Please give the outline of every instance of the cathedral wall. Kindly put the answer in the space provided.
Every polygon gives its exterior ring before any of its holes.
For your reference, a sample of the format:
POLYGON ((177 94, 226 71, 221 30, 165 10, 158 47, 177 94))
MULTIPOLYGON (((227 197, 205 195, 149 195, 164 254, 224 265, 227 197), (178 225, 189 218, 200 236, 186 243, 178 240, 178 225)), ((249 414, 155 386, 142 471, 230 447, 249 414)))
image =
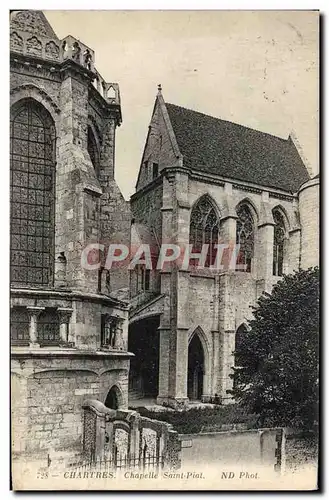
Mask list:
MULTIPOLYGON (((89 243, 125 243, 128 247, 130 239, 130 204, 125 201, 114 179, 116 126, 121 123, 120 98, 117 84, 114 98, 110 99, 92 88, 92 75, 82 58, 83 46, 79 40, 81 55, 79 60, 72 61, 72 37, 67 37, 64 44, 56 38, 47 22, 38 11, 24 11, 15 17, 25 21, 25 29, 37 29, 36 33, 11 34, 11 103, 15 104, 24 98, 35 99, 48 111, 54 121, 56 146, 53 158, 50 146, 47 160, 56 166, 54 183, 46 189, 54 189, 55 197, 54 218, 46 219, 54 233, 54 252, 49 250, 49 257, 54 260, 54 284, 50 278, 46 286, 37 288, 32 285, 22 290, 16 287, 12 289, 11 305, 15 310, 12 316, 11 349, 13 437, 13 453, 45 457, 54 450, 81 451, 82 427, 82 402, 91 397, 104 403, 111 386, 118 385, 121 408, 128 406, 128 377, 130 356, 127 352, 128 334, 128 311, 124 296, 117 300, 108 294, 128 286, 128 267, 113 270, 107 284, 111 286, 106 289, 100 287, 98 270, 88 270, 81 263, 82 252, 89 243), (89 154, 88 133, 89 124, 100 132, 95 153, 101 165, 89 154), (49 42, 47 33, 40 37, 40 30, 48 30, 53 40, 49 42), (48 53, 52 46, 58 49, 52 54, 48 53)), ((26 161, 25 149, 17 147, 17 164, 24 165, 26 161)), ((26 176, 26 188, 41 180, 26 176)), ((14 201, 18 206, 21 201, 18 197, 14 201)))

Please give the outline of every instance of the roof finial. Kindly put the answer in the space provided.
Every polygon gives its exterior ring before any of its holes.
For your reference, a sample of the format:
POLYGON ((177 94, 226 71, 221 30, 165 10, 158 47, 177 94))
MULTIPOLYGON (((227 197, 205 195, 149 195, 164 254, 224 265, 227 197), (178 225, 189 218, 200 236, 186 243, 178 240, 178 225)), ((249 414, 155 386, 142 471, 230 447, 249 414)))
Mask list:
POLYGON ((162 87, 161 84, 158 84, 158 92, 160 95, 162 91, 162 87))

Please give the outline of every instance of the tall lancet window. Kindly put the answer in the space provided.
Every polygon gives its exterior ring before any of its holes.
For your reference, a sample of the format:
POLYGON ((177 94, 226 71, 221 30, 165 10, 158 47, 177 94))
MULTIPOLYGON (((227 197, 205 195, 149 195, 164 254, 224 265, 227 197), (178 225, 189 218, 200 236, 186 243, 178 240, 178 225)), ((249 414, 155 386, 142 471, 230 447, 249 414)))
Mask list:
POLYGON ((237 264, 245 266, 245 272, 251 272, 251 264, 254 252, 254 224, 253 217, 248 206, 245 204, 241 204, 237 210, 237 214, 238 218, 236 222, 236 243, 240 245, 239 253, 237 260, 237 264))
MULTIPOLYGON (((219 232, 219 220, 215 210, 211 202, 206 195, 199 200, 199 201, 194 207, 191 214, 190 223, 190 238, 189 240, 193 247, 193 252, 200 253, 204 244, 209 245, 205 266, 208 267, 215 264, 217 250, 214 246, 218 244, 219 232)), ((196 259, 191 259, 191 265, 198 265, 199 261, 196 259)))
POLYGON ((17 286, 51 286, 53 282, 54 242, 55 156, 55 130, 52 118, 43 106, 31 99, 21 101, 11 109, 10 146, 10 164, 11 176, 10 181, 11 203, 10 257, 11 283, 17 286))
POLYGON ((284 218, 282 214, 279 210, 275 209, 273 211, 273 219, 275 223, 274 229, 273 252, 273 275, 278 276, 283 276, 283 268, 285 247, 286 233, 285 227, 284 218))

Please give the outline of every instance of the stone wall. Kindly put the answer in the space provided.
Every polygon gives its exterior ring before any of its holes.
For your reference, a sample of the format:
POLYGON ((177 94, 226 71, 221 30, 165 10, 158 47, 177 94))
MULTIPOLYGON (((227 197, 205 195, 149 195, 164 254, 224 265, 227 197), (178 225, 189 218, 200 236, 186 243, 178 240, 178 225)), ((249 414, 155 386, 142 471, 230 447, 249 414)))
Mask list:
POLYGON ((299 192, 299 206, 300 220, 302 229, 301 234, 301 249, 300 264, 303 269, 319 265, 320 232, 320 214, 319 210, 320 196, 320 189, 319 178, 315 178, 303 185, 299 192))
POLYGON ((84 399, 92 397, 104 402, 111 387, 115 385, 119 388, 121 395, 120 403, 123 408, 127 406, 129 360, 123 357, 113 355, 92 355, 88 353, 80 354, 72 352, 59 355, 50 352, 33 358, 33 354, 19 359, 14 357, 12 361, 12 404, 13 426, 13 453, 40 454, 55 450, 72 450, 81 451, 82 437, 82 406, 84 399))
POLYGON ((243 471, 256 466, 256 471, 266 467, 266 471, 272 469, 273 472, 280 472, 283 463, 285 451, 285 438, 283 429, 256 429, 258 430, 236 431, 203 433, 190 435, 180 435, 180 439, 182 444, 181 457, 181 462, 183 467, 193 466, 194 467, 207 465, 207 467, 217 466, 224 467, 243 467, 243 471))

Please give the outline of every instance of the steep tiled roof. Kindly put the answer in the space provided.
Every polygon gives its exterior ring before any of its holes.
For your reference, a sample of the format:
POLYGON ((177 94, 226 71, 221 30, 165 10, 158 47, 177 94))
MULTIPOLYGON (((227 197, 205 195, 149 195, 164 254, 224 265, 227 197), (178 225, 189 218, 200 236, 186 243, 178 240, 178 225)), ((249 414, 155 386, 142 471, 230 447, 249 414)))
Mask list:
POLYGON ((171 104, 165 103, 179 148, 183 156, 184 166, 197 171, 209 173, 279 189, 295 193, 301 185, 310 178, 307 170, 291 138, 286 140, 227 121, 216 118, 191 110, 171 104))

